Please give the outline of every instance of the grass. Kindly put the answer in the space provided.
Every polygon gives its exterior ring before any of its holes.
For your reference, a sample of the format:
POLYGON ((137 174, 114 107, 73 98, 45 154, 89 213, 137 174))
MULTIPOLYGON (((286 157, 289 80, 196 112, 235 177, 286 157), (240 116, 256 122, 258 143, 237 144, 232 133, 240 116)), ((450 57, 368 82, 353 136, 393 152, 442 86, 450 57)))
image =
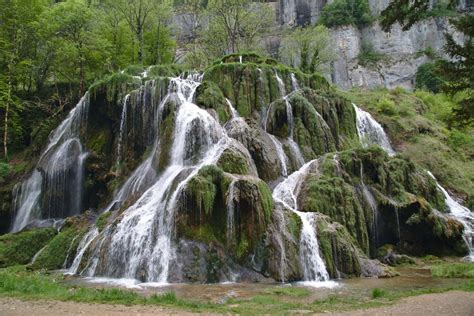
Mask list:
POLYGON ((401 88, 391 90, 385 89, 378 89, 370 91, 364 91, 355 89, 348 92, 340 92, 348 99, 369 112, 380 122, 385 129, 391 141, 402 156, 408 158, 424 168, 432 171, 442 185, 454 192, 460 197, 467 199, 467 207, 474 208, 474 161, 472 157, 474 153, 474 133, 468 129, 462 130, 448 127, 452 119, 452 110, 455 103, 447 96, 443 94, 434 94, 420 90, 409 92, 401 88))
POLYGON ((115 288, 91 288, 66 285, 61 274, 28 271, 25 266, 15 266, 7 268, 0 269, 0 296, 16 297, 24 299, 37 300, 41 299, 106 304, 139 305, 168 307, 173 309, 202 312, 250 314, 288 314, 303 310, 311 312, 340 311, 374 307, 391 304, 404 297, 423 294, 438 293, 454 290, 474 291, 474 280, 470 279, 455 286, 432 289, 400 290, 374 289, 369 295, 357 292, 352 294, 331 294, 327 298, 309 301, 311 293, 310 289, 294 286, 269 288, 248 299, 238 299, 232 298, 221 304, 217 304, 178 298, 173 292, 148 296, 142 295, 136 292, 115 288))
POLYGON ((288 286, 284 286, 286 287, 279 287, 266 289, 265 292, 267 294, 271 294, 280 296, 283 295, 294 297, 306 297, 310 295, 310 291, 307 288, 288 286))
POLYGON ((442 264, 431 267, 431 272, 432 276, 436 277, 453 278, 474 278, 474 263, 450 263, 448 264, 442 264))

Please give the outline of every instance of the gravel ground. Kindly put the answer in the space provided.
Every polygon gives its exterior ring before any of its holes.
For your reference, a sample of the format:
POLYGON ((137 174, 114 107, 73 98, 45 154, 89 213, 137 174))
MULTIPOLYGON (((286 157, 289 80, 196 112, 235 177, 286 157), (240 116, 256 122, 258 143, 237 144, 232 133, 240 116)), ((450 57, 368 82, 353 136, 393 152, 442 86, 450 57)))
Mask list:
MULTIPOLYGON (((50 301, 27 301, 11 298, 0 298, 0 315, 4 316, 43 315, 53 316, 72 315, 95 315, 105 316, 140 315, 144 316, 149 315, 195 315, 184 311, 158 307, 144 306, 132 306, 92 304, 70 302, 50 301)), ((323 315, 423 315, 433 316, 440 315, 446 316, 467 315, 471 316, 474 315, 474 292, 451 291, 446 293, 422 295, 403 299, 393 305, 383 307, 351 311, 343 313, 328 313, 323 315)))

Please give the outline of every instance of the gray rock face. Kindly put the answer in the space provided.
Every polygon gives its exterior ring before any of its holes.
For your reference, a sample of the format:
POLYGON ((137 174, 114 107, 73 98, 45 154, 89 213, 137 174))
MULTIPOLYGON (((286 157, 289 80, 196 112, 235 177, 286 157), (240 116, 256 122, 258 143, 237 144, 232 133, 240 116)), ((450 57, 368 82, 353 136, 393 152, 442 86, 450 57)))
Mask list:
MULTIPOLYGON (((403 31, 399 25, 394 25, 389 33, 384 32, 378 23, 361 30, 352 26, 342 26, 331 31, 335 49, 338 59, 333 63, 330 77, 331 81, 344 89, 354 87, 373 88, 381 85, 390 88, 399 86, 409 89, 413 88, 415 76, 418 67, 429 60, 422 51, 430 50, 438 54, 442 54, 445 32, 453 33, 452 28, 444 17, 425 21, 416 24, 409 31, 403 31), (372 46, 374 51, 381 54, 381 60, 372 65, 364 67, 359 64, 358 56, 362 53, 364 46, 372 46)), ((280 0, 280 23, 286 25, 303 25, 302 21, 315 23, 321 15, 321 11, 325 4, 332 2, 325 0, 280 0), (302 8, 306 8, 305 14, 301 12, 302 8)), ((368 0, 373 15, 376 16, 389 5, 390 0, 368 0)), ((462 3, 460 8, 467 9, 470 3, 462 3)), ((458 33, 456 37, 461 38, 458 33)))

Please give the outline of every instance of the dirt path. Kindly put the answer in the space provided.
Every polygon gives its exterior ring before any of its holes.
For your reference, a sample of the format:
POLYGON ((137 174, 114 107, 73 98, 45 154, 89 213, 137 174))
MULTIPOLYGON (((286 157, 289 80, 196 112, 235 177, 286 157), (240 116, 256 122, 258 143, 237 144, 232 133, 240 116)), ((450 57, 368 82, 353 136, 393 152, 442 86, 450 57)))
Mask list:
POLYGON ((474 315, 474 292, 451 291, 446 293, 422 295, 406 298, 399 301, 393 305, 384 307, 374 308, 363 310, 359 310, 341 313, 328 314, 331 315, 357 316, 368 315, 393 315, 440 316, 474 315))
MULTIPOLYGON (((143 306, 133 306, 90 304, 70 302, 42 301, 26 301, 10 298, 0 298, 0 315, 4 316, 43 315, 53 316, 72 315, 114 316, 135 315, 147 316, 150 315, 193 315, 193 313, 189 313, 179 310, 173 310, 159 307, 143 306)), ((453 291, 445 293, 424 295, 402 299, 394 305, 383 307, 352 311, 344 313, 329 313, 324 315, 398 315, 442 316, 474 315, 474 293, 470 292, 453 291)))

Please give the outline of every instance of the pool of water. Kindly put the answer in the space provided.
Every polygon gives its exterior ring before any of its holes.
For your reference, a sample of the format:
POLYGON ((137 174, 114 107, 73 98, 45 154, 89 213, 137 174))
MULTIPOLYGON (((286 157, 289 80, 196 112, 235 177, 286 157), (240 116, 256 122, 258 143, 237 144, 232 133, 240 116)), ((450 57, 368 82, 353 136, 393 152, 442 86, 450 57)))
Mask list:
POLYGON ((168 292, 174 292, 178 298, 198 300, 205 302, 219 303, 229 298, 248 299, 257 295, 267 294, 284 287, 294 287, 307 288, 309 295, 293 299, 303 302, 310 302, 326 298, 331 295, 349 295, 355 297, 366 297, 371 295, 372 291, 376 288, 394 291, 403 291, 427 288, 443 288, 457 285, 465 280, 453 278, 433 278, 429 269, 411 268, 399 268, 400 276, 389 278, 359 278, 338 280, 321 283, 313 283, 301 282, 288 284, 274 283, 235 283, 213 284, 164 284, 140 283, 135 280, 96 278, 70 278, 65 283, 90 287, 118 287, 131 289, 145 295, 160 294, 168 292))

